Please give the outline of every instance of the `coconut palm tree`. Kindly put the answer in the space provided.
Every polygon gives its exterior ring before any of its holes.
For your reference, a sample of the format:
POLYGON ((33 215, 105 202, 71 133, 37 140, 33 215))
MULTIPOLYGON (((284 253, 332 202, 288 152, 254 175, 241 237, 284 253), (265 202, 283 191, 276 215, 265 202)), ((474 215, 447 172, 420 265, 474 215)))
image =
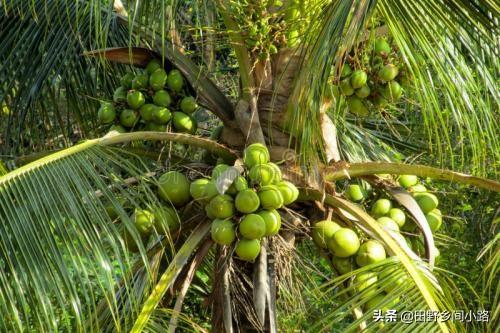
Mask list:
MULTIPOLYGON (((177 1, 169 0, 103 1, 6 0, 1 3, 0 38, 2 121, 2 153, 7 165, 0 180, 0 287, 1 331, 124 331, 207 330, 202 321, 209 321, 213 332, 256 331, 290 331, 280 320, 280 314, 295 310, 307 319, 316 301, 331 299, 331 309, 316 316, 313 326, 292 328, 305 331, 467 331, 466 324, 454 321, 430 321, 409 325, 376 322, 367 304, 379 296, 379 308, 394 308, 400 311, 450 311, 461 306, 446 271, 433 268, 437 253, 429 224, 414 197, 382 174, 409 175, 461 183, 498 192, 500 184, 482 176, 497 176, 498 145, 496 36, 498 5, 491 1, 348 1, 295 0, 273 1, 177 1), (218 158, 230 165, 240 165, 243 149, 251 143, 260 143, 268 147, 272 161, 278 162, 284 177, 300 187, 299 201, 282 212, 283 227, 279 235, 262 241, 260 254, 254 263, 244 263, 233 256, 234 246, 216 246, 209 236, 211 224, 201 204, 195 200, 178 210, 181 228, 168 230, 158 228, 146 243, 137 231, 129 210, 163 205, 156 193, 159 175, 170 169, 181 170, 193 179, 208 172, 218 158), (224 125, 214 141, 204 130, 195 135, 162 131, 110 132, 97 124, 98 101, 109 99, 125 71, 144 67, 155 58, 165 69, 180 69, 199 104, 215 116, 211 121, 224 125), (346 63, 363 68, 365 51, 380 37, 390 38, 409 81, 401 102, 371 108, 370 116, 356 113, 349 99, 336 91, 346 63), (333 265, 326 274, 323 267, 331 255, 308 242, 313 222, 329 217, 383 244, 390 258, 341 274, 333 265), (418 253, 377 223, 362 207, 346 199, 341 190, 350 179, 361 180, 400 204, 418 226, 417 234, 423 235, 425 250, 418 253), (354 278, 373 270, 389 273, 389 277, 378 281, 378 294, 368 294, 354 278), (404 278, 405 283, 393 288, 394 278, 404 278), (447 165, 458 171, 444 170, 447 165)), ((222 193, 232 180, 225 174, 216 181, 222 193)), ((498 272, 494 264, 488 266, 490 277, 498 272)))

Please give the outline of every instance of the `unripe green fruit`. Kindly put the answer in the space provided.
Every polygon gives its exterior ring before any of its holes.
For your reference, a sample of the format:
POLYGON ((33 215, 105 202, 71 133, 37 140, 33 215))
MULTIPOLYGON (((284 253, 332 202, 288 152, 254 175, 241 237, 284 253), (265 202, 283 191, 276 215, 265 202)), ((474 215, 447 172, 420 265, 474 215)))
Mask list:
POLYGON ((375 53, 380 54, 388 54, 391 52, 391 48, 389 44, 386 39, 382 38, 377 38, 375 41, 375 45, 374 47, 375 53))
POLYGON ((196 131, 197 125, 194 119, 190 117, 186 114, 182 112, 174 112, 173 115, 173 124, 175 128, 178 132, 193 133, 196 131))
POLYGON ((392 203, 390 200, 386 199, 380 199, 376 201, 372 207, 371 212, 372 216, 376 218, 381 217, 387 215, 392 207, 392 203))
MULTIPOLYGON (((384 310, 378 305, 381 304, 383 301, 384 303, 385 296, 384 294, 378 294, 371 297, 369 298, 364 305, 364 308, 367 313, 370 310, 376 310, 374 309, 384 310)), ((384 308, 386 307, 385 305, 384 308)))
POLYGON ((190 96, 186 96, 181 100, 180 107, 183 112, 189 114, 193 113, 198 107, 198 106, 194 97, 190 96))
POLYGON ((132 89, 138 90, 143 89, 147 89, 149 82, 149 78, 148 74, 140 74, 135 77, 132 82, 132 89))
POLYGON ((164 90, 159 90, 157 91, 156 91, 153 97, 153 101, 157 106, 161 106, 166 107, 170 106, 172 100, 168 92, 164 90))
POLYGON ((216 184, 214 180, 210 180, 206 185, 204 191, 204 199, 206 200, 210 200, 212 199, 219 194, 218 190, 217 189, 216 184))
POLYGON ((365 299, 371 298, 376 292, 377 286, 377 282, 378 278, 376 273, 372 272, 361 272, 354 278, 353 283, 355 290, 359 293, 364 292, 362 298, 365 299))
POLYGON ((126 89, 131 89, 132 87, 132 82, 134 78, 134 74, 132 73, 126 73, 120 80, 120 85, 126 89))
POLYGON ((261 187, 258 193, 261 204, 261 206, 265 209, 271 210, 281 208, 283 205, 283 198, 280 192, 275 185, 267 185, 261 187))
POLYGON ((386 82, 391 81, 396 78, 399 72, 398 67, 392 64, 388 64, 379 70, 378 75, 378 77, 382 80, 386 82))
POLYGON ((417 225, 411 220, 408 220, 401 228, 402 231, 409 232, 413 232, 417 229, 417 225))
POLYGON ((125 228, 121 233, 126 247, 130 252, 138 252, 139 248, 138 243, 139 242, 144 244, 147 239, 147 235, 144 235, 139 233, 139 240, 137 243, 136 241, 133 237, 131 233, 125 228))
POLYGON ((353 72, 350 79, 351 87, 355 89, 358 89, 366 85, 367 79, 367 74, 362 70, 357 70, 353 72))
POLYGON ((217 218, 222 219, 229 218, 235 215, 235 211, 234 202, 232 197, 228 195, 218 195, 211 199, 209 204, 211 213, 217 218))
POLYGON ((213 212, 210 205, 208 204, 207 204, 204 209, 205 209, 206 216, 210 219, 215 219, 216 217, 213 212))
POLYGON ((388 103, 388 102, 384 97, 380 95, 376 95, 372 101, 375 106, 379 108, 381 108, 385 107, 388 103))
POLYGON ((146 125, 145 129, 148 131, 165 132, 167 131, 167 126, 163 124, 157 124, 152 122, 148 122, 146 125))
POLYGON ((196 200, 204 199, 206 187, 207 185, 210 181, 209 179, 201 178, 193 181, 190 185, 190 195, 196 200))
POLYGON ((227 170, 229 167, 229 165, 225 164, 217 164, 212 171, 211 175, 214 180, 217 180, 223 172, 227 170))
POLYGON ((266 231, 266 225, 264 219, 260 216, 256 214, 249 214, 245 215, 239 225, 239 232, 244 238, 249 239, 259 239, 265 235, 266 231))
POLYGON ((419 184, 412 186, 406 189, 415 197, 420 193, 424 193, 427 192, 427 188, 423 185, 422 184, 419 184))
POLYGON ((160 207, 155 207, 153 211, 155 219, 154 225, 156 230, 161 234, 168 234, 172 231, 177 230, 180 226, 180 221, 179 217, 177 213, 174 208, 163 206, 158 206, 160 207))
POLYGON ((236 234, 234 226, 230 219, 216 219, 212 222, 211 229, 211 237, 214 242, 221 245, 230 245, 236 238, 236 234))
POLYGON ((434 247, 435 257, 435 264, 437 265, 439 263, 440 259, 440 252, 438 248, 434 247))
POLYGON ((341 228, 334 233, 333 236, 328 239, 327 242, 328 247, 335 256, 343 258, 351 256, 355 254, 358 250, 360 246, 360 242, 358 237, 356 233, 352 230, 348 228, 341 228))
POLYGON ((345 79, 340 82, 340 89, 341 93, 345 96, 350 96, 354 94, 354 88, 352 87, 349 79, 345 79))
POLYGON ((398 177, 398 181, 401 186, 405 188, 408 188, 417 184, 418 182, 418 177, 414 175, 402 175, 398 177))
POLYGON ((136 91, 132 90, 128 92, 127 97, 127 103, 131 109, 138 109, 143 105, 145 104, 145 99, 143 94, 139 91, 136 91))
POLYGON ((158 124, 166 124, 171 120, 172 116, 171 112, 166 108, 162 107, 155 107, 153 110, 152 115, 153 121, 158 124))
POLYGON ((364 188, 357 184, 350 184, 347 188, 345 193, 347 198, 352 201, 357 202, 361 201, 368 196, 364 188))
POLYGON ((382 244, 374 240, 370 240, 360 245, 358 253, 356 257, 356 261, 357 265, 361 267, 364 266, 382 261, 386 258, 386 253, 384 248, 382 244))
POLYGON ((433 209, 433 210, 426 214, 425 216, 429 225, 429 226, 433 232, 439 230, 442 224, 442 214, 440 210, 438 209, 433 209))
POLYGON ((150 75, 149 81, 149 85, 153 90, 158 91, 164 88, 165 85, 167 80, 167 73, 162 69, 158 69, 150 75))
POLYGON ((325 98, 328 100, 334 99, 338 99, 340 96, 340 90, 338 86, 333 84, 328 84, 328 85, 325 90, 324 97, 325 98))
POLYGON ((160 197, 167 202, 171 202, 175 206, 179 207, 185 205, 189 201, 190 197, 190 183, 187 177, 183 173, 176 171, 169 171, 162 175, 158 180, 158 188, 160 197))
POLYGON ((157 105, 151 104, 145 104, 140 108, 140 112, 141 118, 147 122, 149 122, 153 120, 153 111, 155 110, 156 106, 157 105))
POLYGON ((109 132, 115 131, 119 133, 126 133, 126 129, 122 126, 120 125, 112 125, 109 130, 109 132))
POLYGON ((233 182, 229 188, 228 187, 227 193, 232 195, 236 195, 237 193, 246 189, 248 189, 248 184, 246 178, 242 176, 238 176, 233 182))
POLYGON ((238 257, 243 260, 246 261, 253 262, 258 256, 260 252, 260 240, 256 239, 249 240, 247 239, 240 239, 236 244, 235 251, 238 257))
POLYGON ((294 202, 298 198, 299 194, 299 190, 297 188, 293 183, 286 181, 281 181, 276 184, 276 186, 280 192, 283 198, 283 204, 285 205, 289 205, 294 202))
POLYGON ((347 63, 343 65, 341 72, 341 78, 344 78, 352 74, 352 70, 349 64, 348 65, 347 63))
POLYGON ((268 164, 259 164, 261 165, 256 165, 250 169, 249 173, 248 175, 250 179, 252 184, 258 184, 262 186, 266 185, 270 185, 272 184, 274 179, 275 179, 275 171, 273 167, 268 164))
POLYGON ((274 173, 274 175, 272 183, 275 184, 276 184, 282 180, 282 173, 280 167, 276 164, 272 162, 268 162, 267 165, 268 165, 273 169, 274 173))
POLYGON ((356 96, 363 99, 368 97, 370 95, 371 91, 370 87, 367 85, 365 85, 355 91, 356 96))
POLYGON ((426 214, 433 210, 437 207, 439 202, 437 197, 434 194, 425 192, 427 193, 422 193, 417 196, 416 198, 417 202, 421 209, 424 214, 426 214))
POLYGON ((341 258, 334 256, 332 258, 332 263, 335 269, 341 274, 345 274, 350 272, 355 269, 351 258, 350 257, 346 258, 341 258))
POLYGON ((347 99, 347 104, 350 112, 360 117, 365 117, 369 115, 369 111, 368 109, 363 102, 363 100, 355 96, 352 96, 347 99))
POLYGON ((139 119, 138 115, 137 114, 134 110, 128 109, 124 109, 120 114, 120 124, 125 127, 131 128, 131 127, 135 126, 135 125, 139 119))
POLYGON ((269 153, 266 147, 259 143, 254 143, 245 148, 244 153, 243 160, 246 167, 250 169, 256 165, 268 163, 270 159, 269 153))
POLYGON ((113 97, 113 101, 116 103, 124 103, 126 102, 127 94, 127 89, 121 86, 114 91, 113 97))
POLYGON ((389 81, 382 91, 382 93, 383 97, 389 101, 395 102, 396 101, 401 97, 403 92, 401 87, 398 82, 394 81, 389 81))
POLYGON ((255 212, 259 208, 260 204, 260 199, 255 190, 251 189, 246 189, 239 192, 238 193, 235 200, 235 204, 236 208, 239 212, 247 214, 255 212))
POLYGON ((312 237, 315 243, 320 247, 326 249, 328 248, 328 240, 332 237, 334 233, 342 228, 336 223, 330 220, 324 220, 316 223, 312 226, 312 237))
POLYGON ((146 68, 146 72, 150 74, 151 74, 158 70, 158 69, 162 68, 161 62, 159 60, 155 59, 153 59, 147 64, 146 68))
POLYGON ((167 79, 167 84, 170 90, 175 91, 173 92, 178 92, 182 90, 184 84, 184 80, 182 75, 179 70, 174 69, 169 72, 167 79))
POLYGON ((154 223, 154 214, 148 210, 142 209, 136 209, 134 213, 133 219, 134 223, 135 226, 140 233, 146 235, 150 233, 153 227, 154 223))
POLYGON ((404 212, 400 209, 396 208, 392 208, 389 212, 388 217, 390 217, 393 221, 397 223, 400 228, 404 225, 406 220, 406 216, 404 212))
POLYGON ((408 278, 403 268, 395 267, 394 266, 385 269, 379 273, 378 281, 379 281, 385 285, 385 290, 388 294, 400 286, 407 281, 408 278))
POLYGON ((98 111, 97 117, 100 124, 108 124, 114 121, 116 116, 116 112, 114 106, 110 103, 102 103, 98 111))
POLYGON ((279 232, 281 225, 281 217, 278 211, 274 210, 260 210, 257 214, 264 220, 266 227, 265 237, 266 236, 271 236, 275 235, 279 232))
POLYGON ((377 222, 387 231, 391 230, 397 232, 399 232, 399 225, 394 221, 391 218, 387 217, 384 216, 377 219, 377 222))

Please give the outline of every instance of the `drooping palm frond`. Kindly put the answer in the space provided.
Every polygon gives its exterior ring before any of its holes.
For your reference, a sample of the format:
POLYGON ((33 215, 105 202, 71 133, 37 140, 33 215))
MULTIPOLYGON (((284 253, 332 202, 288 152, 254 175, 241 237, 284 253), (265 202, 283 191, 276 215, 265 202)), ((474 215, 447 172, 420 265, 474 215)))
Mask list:
POLYGON ((452 167, 469 168, 479 174, 485 174, 490 160, 498 160, 499 145, 497 132, 498 119, 495 115, 498 104, 498 93, 495 82, 498 69, 498 52, 495 33, 498 27, 493 17, 498 17, 498 7, 489 2, 463 1, 450 1, 414 2, 410 5, 398 0, 381 0, 378 7, 385 20, 391 34, 401 51, 404 60, 414 78, 415 92, 431 151, 435 153, 437 162, 451 162, 452 167), (423 55, 425 62, 424 67, 416 61, 417 54, 423 55), (455 145, 456 141, 461 143, 454 151, 447 148, 455 145))
MULTIPOLYGON (((340 276, 336 274, 326 283, 319 287, 320 296, 326 299, 336 297, 338 304, 329 313, 310 329, 311 332, 320 331, 326 332, 325 328, 347 322, 346 326, 342 328, 342 332, 354 332, 365 326, 366 332, 377 332, 382 330, 386 332, 401 332, 408 328, 408 324, 400 316, 405 313, 421 315, 429 310, 425 301, 412 280, 408 280, 406 274, 398 261, 393 258, 389 258, 381 262, 361 268, 340 276), (363 281, 356 281, 356 277, 364 273, 375 273, 378 282, 372 287, 364 288, 363 281), (397 319, 391 322, 389 309, 393 311, 397 319), (394 283, 400 278, 406 282, 398 286, 394 283)), ((427 286, 432 292, 440 311, 446 311, 450 313, 455 309, 464 307, 453 295, 458 291, 455 287, 439 277, 436 273, 431 274, 424 266, 420 266, 420 274, 427 282, 427 286)), ((455 332, 466 332, 464 325, 459 322, 447 323, 447 328, 439 328, 436 320, 431 319, 417 320, 413 319, 412 331, 425 332, 444 331, 449 330, 455 332)))
POLYGON ((312 23, 307 33, 302 38, 304 42, 303 59, 300 71, 295 83, 294 90, 289 105, 292 131, 299 137, 299 147, 303 164, 306 160, 309 168, 323 158, 322 148, 316 149, 324 146, 320 129, 320 110, 327 83, 330 77, 330 68, 341 61, 335 56, 350 50, 365 22, 374 9, 376 1, 363 1, 355 2, 342 0, 328 3, 321 1, 315 3, 318 7, 324 6, 317 16, 311 18, 312 23))
MULTIPOLYGON (((2 182, 1 201, 2 216, 1 261, 4 267, 1 274, 2 306, 2 317, 8 319, 1 322, 3 331, 21 331, 26 330, 47 331, 68 330, 84 326, 86 313, 96 316, 96 299, 105 296, 118 319, 117 301, 113 296, 117 280, 129 272, 133 261, 125 248, 118 228, 108 216, 102 200, 96 198, 95 191, 101 190, 105 200, 115 206, 128 229, 133 229, 131 220, 125 214, 119 202, 108 186, 121 179, 120 173, 125 171, 141 174, 148 169, 136 165, 129 155, 127 161, 115 151, 94 147, 81 154, 73 155, 53 163, 41 164, 38 168, 19 175, 2 182), (112 175, 117 180, 106 180, 99 177, 96 171, 112 175), (101 281, 96 281, 91 277, 100 277, 101 281), (59 318, 68 318, 63 322, 59 322, 59 318)), ((133 199, 133 205, 145 207, 147 201, 154 200, 154 194, 146 190, 141 199, 133 199)), ((130 199, 130 194, 123 190, 120 194, 130 199)), ((147 264, 145 253, 142 246, 143 261, 147 264)), ((133 238, 138 241, 139 237, 136 231, 133 238)))
MULTIPOLYGON (((231 156, 232 152, 215 143, 187 135, 149 132, 145 133, 137 132, 92 140, 43 158, 13 171, 0 178, 0 265, 2 269, 0 273, 0 311, 3 319, 0 323, 0 331, 57 331, 61 330, 100 331, 98 300, 103 300, 101 306, 105 306, 111 318, 106 321, 115 330, 134 319, 130 315, 138 315, 142 305, 132 296, 127 303, 115 292, 120 287, 132 295, 150 290, 154 284, 151 253, 146 252, 147 243, 143 243, 132 219, 124 209, 122 201, 126 200, 129 208, 147 208, 162 204, 155 193, 155 181, 147 176, 151 167, 140 158, 122 149, 105 146, 142 139, 173 140, 185 143, 190 142, 206 148, 213 144, 215 154, 231 156), (144 266, 147 279, 142 279, 142 288, 133 282, 134 265, 139 262, 144 266), (136 242, 140 254, 132 257, 125 247, 136 242), (109 208, 117 212, 120 223, 110 218, 109 208), (136 177, 134 185, 126 186, 128 177, 136 177), (123 232, 129 233, 132 237, 125 242, 123 232), (128 311, 122 311, 122 306, 126 306, 128 311)), ((168 241, 163 247, 171 251, 168 241)))
POLYGON ((500 233, 497 232, 499 220, 496 216, 491 225, 491 229, 494 236, 481 251, 478 256, 478 260, 485 256, 487 261, 484 267, 483 276, 483 285, 485 297, 489 300, 491 308, 487 325, 488 332, 494 332, 500 323, 500 286, 497 281, 498 281, 500 274, 500 233))
POLYGON ((292 104, 294 127, 298 130, 303 160, 313 161, 305 156, 313 157, 318 154, 316 147, 321 147, 320 118, 320 106, 332 65, 340 67, 343 54, 349 51, 368 17, 375 12, 383 17, 391 34, 401 51, 404 60, 414 78, 415 89, 414 93, 419 105, 411 118, 414 130, 423 129, 433 158, 438 162, 451 161, 460 166, 473 165, 474 171, 483 174, 489 158, 494 160, 498 153, 498 140, 495 131, 499 121, 495 117, 498 101, 495 82, 495 74, 498 70, 496 41, 494 36, 496 24, 493 18, 497 16, 498 8, 490 3, 455 1, 414 2, 410 5, 399 1, 360 1, 351 7, 351 2, 335 1, 325 7, 303 39, 306 47, 301 73, 296 83, 292 104), (423 54, 426 62, 425 67, 418 66, 415 54, 423 54), (457 149, 447 149, 453 146, 457 149))
POLYGON ((107 46, 119 46, 126 45, 128 40, 128 32, 125 26, 119 24, 112 14, 112 4, 101 1, 90 2, 80 1, 65 2, 48 0, 30 1, 9 0, 0 3, 0 77, 2 81, 0 88, 0 104, 7 106, 8 113, 1 129, 3 154, 11 154, 19 151, 35 149, 40 150, 40 143, 50 144, 54 147, 67 146, 81 138, 96 133, 97 128, 96 117, 98 105, 97 100, 88 97, 103 98, 105 93, 109 96, 117 81, 109 73, 117 70, 108 65, 94 64, 87 59, 81 57, 82 51, 107 46))

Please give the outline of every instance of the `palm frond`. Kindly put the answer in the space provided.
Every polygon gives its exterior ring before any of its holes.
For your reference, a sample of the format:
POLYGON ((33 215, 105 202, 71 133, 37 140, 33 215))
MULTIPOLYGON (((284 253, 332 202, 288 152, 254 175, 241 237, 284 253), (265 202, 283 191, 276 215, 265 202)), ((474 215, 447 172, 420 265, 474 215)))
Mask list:
POLYGON ((354 163, 340 167, 336 166, 325 168, 325 179, 330 181, 349 178, 350 177, 357 177, 366 175, 383 174, 413 174, 422 177, 429 177, 436 180, 441 180, 461 183, 478 187, 493 191, 500 192, 500 183, 497 181, 469 175, 444 169, 441 169, 423 165, 413 165, 401 163, 377 162, 363 162, 359 163, 354 163))
POLYGON ((493 333, 500 322, 500 285, 495 281, 498 281, 500 274, 500 233, 497 232, 498 224, 498 217, 496 217, 491 227, 494 236, 481 251, 478 256, 478 260, 483 257, 486 257, 486 262, 484 266, 483 277, 483 288, 485 296, 490 302, 491 310, 490 315, 490 319, 487 324, 488 331, 493 333))
POLYGON ((498 94, 495 76, 498 70, 496 39, 495 33, 497 25, 492 17, 498 16, 498 7, 487 2, 463 1, 434 1, 430 3, 418 1, 411 4, 397 0, 380 0, 377 7, 384 18, 391 34, 401 51, 404 60, 414 79, 414 93, 419 105, 420 112, 417 117, 421 117, 428 139, 429 147, 437 162, 450 163, 452 168, 469 166, 476 174, 486 174, 489 159, 494 160, 498 157, 499 145, 497 133, 498 121, 494 114, 498 104, 498 94), (425 60, 424 67, 416 61, 417 54, 421 54, 425 60), (457 142, 461 143, 453 150, 447 149, 457 142))
MULTIPOLYGON (((398 0, 358 1, 355 6, 349 2, 336 1, 325 7, 308 32, 302 39, 306 41, 301 73, 294 90, 291 111, 293 126, 298 133, 301 152, 304 160, 313 161, 305 156, 321 156, 321 136, 319 131, 320 107, 332 66, 340 67, 345 52, 350 50, 366 20, 373 12, 383 16, 390 34, 400 49, 405 63, 414 79, 415 89, 411 89, 418 104, 406 110, 409 129, 418 133, 425 131, 425 140, 434 161, 442 163, 450 161, 463 169, 470 164, 474 173, 485 174, 485 166, 498 155, 498 136, 494 133, 499 121, 495 117, 498 101, 494 74, 498 71, 497 51, 494 33, 497 26, 493 18, 498 14, 498 7, 489 2, 443 1, 434 1, 431 5, 423 1, 414 2, 409 6, 398 0), (424 56, 426 65, 421 67, 416 60, 418 53, 424 56)), ((335 117, 337 127, 347 120, 335 117)), ((383 140, 389 144, 395 144, 387 137, 383 140)), ((380 126, 388 131, 392 125, 380 126)), ((375 139, 372 146, 378 145, 375 139)))
POLYGON ((50 144, 55 148, 69 145, 78 139, 97 132, 96 114, 98 102, 88 97, 103 98, 102 92, 109 93, 116 82, 108 74, 113 71, 112 67, 93 64, 80 56, 84 50, 97 48, 103 46, 126 45, 128 33, 125 27, 117 23, 111 12, 111 6, 103 6, 101 1, 90 3, 81 1, 65 2, 44 0, 30 2, 13 0, 3 1, 0 7, 0 60, 1 64, 0 73, 3 83, 0 87, 0 103, 8 105, 9 113, 2 129, 3 153, 13 154, 18 150, 40 150, 39 143, 50 144))
POLYGON ((323 158, 322 148, 316 147, 323 147, 322 136, 320 130, 320 104, 325 94, 325 88, 330 76, 330 69, 335 63, 339 63, 342 56, 346 51, 350 50, 365 22, 374 9, 375 1, 336 1, 326 4, 320 1, 316 5, 325 6, 313 20, 314 23, 303 38, 305 42, 303 54, 303 60, 299 76, 296 80, 293 93, 289 105, 289 109, 292 132, 299 136, 300 150, 303 164, 306 160, 309 168, 323 158), (335 56, 340 53, 340 58, 335 56))
POLYGON ((154 192, 155 181, 147 176, 151 167, 144 160, 120 148, 114 148, 105 146, 142 139, 175 140, 186 143, 190 142, 207 147, 211 145, 221 153, 230 151, 211 141, 181 134, 138 132, 92 140, 43 158, 15 170, 0 178, 0 232, 0 293, 6 296, 1 298, 0 305, 3 320, 0 324, 0 331, 57 331, 61 330, 100 331, 97 319, 102 312, 98 307, 97 299, 104 299, 104 305, 111 317, 106 322, 117 328, 133 318, 122 318, 124 314, 139 314, 142 305, 132 297, 126 304, 128 308, 126 312, 122 312, 123 298, 115 291, 122 287, 125 294, 137 295, 152 287, 147 285, 153 282, 150 255, 146 250, 148 244, 143 242, 121 200, 125 199, 131 208, 146 208, 162 204, 154 192), (133 281, 133 268, 138 261, 143 263, 147 279, 142 278, 141 289, 133 281), (139 255, 134 257, 126 250, 127 242, 137 243, 139 255), (118 214, 120 223, 111 219, 106 209, 110 205, 118 214), (137 181, 133 186, 124 186, 126 177, 135 177, 137 181), (133 239, 124 242, 123 232, 128 232, 133 239))
POLYGON ((108 202, 117 209, 125 228, 129 230, 140 247, 142 260, 148 266, 145 250, 132 221, 121 206, 116 194, 129 199, 134 207, 145 207, 150 203, 157 202, 156 195, 145 186, 137 188, 142 194, 138 199, 127 189, 122 189, 117 193, 113 193, 108 186, 121 183, 121 173, 140 175, 148 170, 140 160, 120 151, 95 146, 87 149, 82 153, 71 155, 53 162, 46 161, 38 164, 36 168, 12 176, 8 174, 2 178, 0 200, 2 222, 0 239, 1 257, 0 261, 5 267, 0 274, 0 289, 5 296, 0 300, 3 320, 1 324, 3 331, 21 331, 25 330, 46 331, 69 330, 80 327, 82 331, 87 315, 97 316, 96 299, 105 296, 115 317, 119 319, 118 302, 113 295, 118 279, 128 274, 134 260, 127 251, 120 235, 121 227, 113 223, 106 211, 104 203, 108 202), (103 193, 102 200, 96 197, 95 190, 103 193), (109 179, 100 178, 99 173, 110 175, 109 179), (66 318, 62 323, 59 318, 66 318))

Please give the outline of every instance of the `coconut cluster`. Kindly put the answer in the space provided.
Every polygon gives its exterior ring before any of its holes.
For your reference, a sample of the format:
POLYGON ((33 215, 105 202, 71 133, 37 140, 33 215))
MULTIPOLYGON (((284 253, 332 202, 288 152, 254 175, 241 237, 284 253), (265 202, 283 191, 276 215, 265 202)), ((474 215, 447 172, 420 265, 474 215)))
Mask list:
MULTIPOLYGON (((142 243, 147 244, 148 240, 155 229, 158 234, 169 234, 178 229, 180 225, 180 218, 177 211, 173 206, 161 204, 146 208, 135 208, 128 204, 126 200, 121 199, 120 204, 126 213, 130 214, 129 217, 133 223, 142 243)), ((122 235, 128 250, 132 252, 137 252, 139 248, 130 231, 123 227, 122 235)), ((107 205, 105 208, 110 218, 114 220, 120 216, 113 205, 107 205)))
POLYGON ((114 91, 113 102, 106 101, 101 103, 98 113, 98 121, 104 125, 111 125, 109 130, 121 133, 138 130, 163 132, 169 130, 178 132, 193 133, 197 130, 197 123, 192 115, 198 107, 195 97, 189 95, 184 78, 179 70, 173 69, 167 73, 158 60, 151 60, 143 71, 126 73, 120 80, 120 86, 114 91))
MULTIPOLYGON (((383 244, 375 239, 371 239, 360 231, 345 227, 333 220, 324 220, 315 223, 312 228, 312 237, 317 246, 330 252, 332 264, 339 274, 345 274, 355 269, 380 262, 387 258, 388 254, 383 244)), ((425 251, 422 236, 417 235, 418 229, 410 214, 405 213, 404 208, 396 206, 392 201, 385 197, 376 195, 368 184, 364 182, 360 184, 351 184, 346 187, 344 194, 346 198, 363 206, 379 225, 402 243, 406 244, 418 254, 423 255, 425 251)), ((352 282, 358 292, 363 293, 363 297, 371 300, 365 304, 367 310, 372 308, 376 302, 381 301, 386 293, 390 292, 405 281, 407 277, 404 272, 392 272, 371 270, 358 274, 352 282), (377 281, 391 281, 383 291, 377 290, 377 281)), ((425 216, 430 227, 433 232, 437 231, 442 225, 442 214, 438 207, 439 201, 433 193, 429 193, 426 188, 415 175, 401 175, 397 179, 400 185, 406 189, 415 199, 425 216)))
POLYGON ((400 55, 397 51, 397 46, 389 44, 387 38, 379 37, 374 40, 375 41, 364 44, 364 49, 356 51, 365 55, 360 59, 347 58, 349 59, 343 66, 337 86, 333 87, 335 90, 335 95, 342 95, 345 99, 349 112, 359 117, 367 117, 370 113, 371 109, 377 109, 387 108, 398 103, 403 95, 404 91, 403 86, 408 86, 409 82, 408 75, 400 55))
MULTIPOLYGON (((119 200, 122 207, 126 213, 130 214, 129 218, 133 221, 135 227, 143 243, 146 244, 150 236, 155 231, 159 234, 166 235, 176 230, 180 227, 181 221, 178 210, 191 201, 190 188, 191 183, 186 175, 179 171, 171 170, 161 175, 157 181, 157 193, 161 202, 146 208, 138 208, 131 205, 124 199, 119 200)), ((130 251, 135 252, 138 250, 137 243, 129 231, 124 228, 123 237, 127 246, 130 251)), ((111 219, 114 220, 120 216, 113 205, 107 205, 106 210, 111 219)))
MULTIPOLYGON (((406 241, 407 245, 414 248, 419 254, 423 254, 423 242, 421 238, 417 237, 411 237, 418 231, 417 225, 409 214, 408 215, 403 207, 399 207, 391 200, 385 197, 380 197, 375 200, 369 198, 376 195, 367 183, 360 184, 349 184, 346 189, 344 194, 346 198, 357 203, 363 204, 371 216, 382 226, 387 230, 391 231, 399 235, 401 239, 406 241), (400 234, 404 232, 405 238, 400 234)), ((435 232, 441 228, 442 224, 442 212, 438 209, 439 201, 436 195, 429 192, 424 184, 414 175, 400 175, 397 179, 398 184, 407 190, 414 198, 425 216, 431 231, 435 232)))
POLYGON ((240 260, 254 261, 260 253, 260 240, 264 237, 270 237, 275 235, 279 232, 281 225, 281 217, 278 211, 281 208, 294 202, 298 196, 298 190, 292 183, 283 180, 280 168, 270 161, 269 152, 265 146, 257 143, 248 146, 244 151, 243 161, 245 166, 243 174, 236 177, 224 194, 218 192, 216 182, 230 166, 225 164, 218 164, 212 171, 211 179, 205 178, 196 179, 190 186, 190 193, 193 198, 204 203, 207 216, 212 219, 211 236, 214 242, 221 245, 230 245, 236 241, 235 252, 240 260))

